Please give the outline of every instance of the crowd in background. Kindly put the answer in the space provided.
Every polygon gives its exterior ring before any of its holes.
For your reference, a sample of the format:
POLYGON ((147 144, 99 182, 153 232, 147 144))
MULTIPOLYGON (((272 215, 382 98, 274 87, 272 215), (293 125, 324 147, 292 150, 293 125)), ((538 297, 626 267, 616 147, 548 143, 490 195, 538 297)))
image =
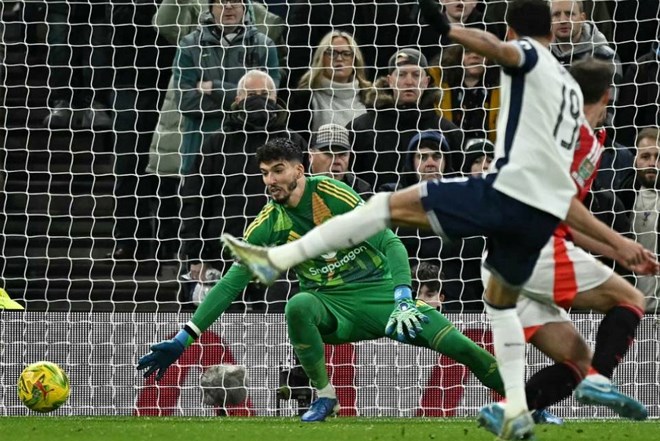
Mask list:
MULTIPOLYGON (((27 21, 36 8, 44 8, 47 27, 49 110, 43 125, 54 130, 91 129, 112 134, 115 155, 116 243, 110 259, 182 259, 194 280, 206 281, 226 269, 218 236, 224 231, 239 237, 267 201, 258 166, 254 160, 255 149, 274 137, 290 137, 308 154, 308 172, 332 176, 352 186, 365 199, 376 191, 392 191, 426 179, 480 175, 492 167, 499 102, 499 68, 480 56, 441 38, 420 19, 417 2, 405 0, 180 0, 14 1, 14 12, 27 21)), ((645 1, 645 8, 631 6, 635 1, 552 0, 552 52, 565 66, 588 55, 607 60, 616 66, 607 130, 606 152, 588 204, 602 220, 657 252, 660 203, 657 190, 660 112, 658 1, 645 1)), ((485 242, 480 236, 449 244, 427 232, 399 229, 413 266, 434 264, 447 309, 481 309, 482 287, 479 269, 485 242)), ((451 23, 485 29, 505 39, 506 0, 438 0, 451 23)), ((636 280, 649 299, 648 310, 656 312, 659 287, 655 276, 636 280)), ((264 294, 256 286, 246 298, 258 299, 264 294)))

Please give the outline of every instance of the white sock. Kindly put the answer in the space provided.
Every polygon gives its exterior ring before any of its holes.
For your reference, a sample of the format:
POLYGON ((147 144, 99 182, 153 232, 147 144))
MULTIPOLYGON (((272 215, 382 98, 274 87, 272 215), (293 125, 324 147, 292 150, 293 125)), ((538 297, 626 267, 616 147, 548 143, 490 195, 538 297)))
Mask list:
POLYGON ((325 398, 336 399, 336 393, 334 388, 332 384, 328 383, 324 388, 320 389, 317 390, 317 396, 320 398, 325 398))
POLYGON ((295 266, 305 261, 325 253, 351 247, 359 244, 388 227, 390 218, 389 199, 391 193, 377 193, 364 205, 342 215, 334 217, 309 232, 299 239, 269 250, 268 255, 270 259, 279 269, 284 270, 295 266))
POLYGON ((496 309, 486 303, 486 310, 491 321, 495 354, 498 365, 498 369, 503 380, 506 396, 505 413, 506 417, 513 417, 528 409, 526 400, 525 387, 525 341, 523 329, 515 308, 503 309, 496 309))

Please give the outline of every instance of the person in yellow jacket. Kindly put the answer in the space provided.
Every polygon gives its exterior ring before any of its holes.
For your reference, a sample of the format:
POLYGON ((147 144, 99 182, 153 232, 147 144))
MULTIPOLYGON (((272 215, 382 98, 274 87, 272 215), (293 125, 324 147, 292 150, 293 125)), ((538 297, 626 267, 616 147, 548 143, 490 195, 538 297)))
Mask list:
POLYGON ((440 116, 452 122, 463 130, 468 139, 477 138, 486 138, 494 143, 496 136, 496 124, 499 111, 500 89, 496 70, 492 70, 484 56, 465 50, 462 46, 454 45, 445 49, 441 60, 436 61, 429 70, 429 75, 433 78, 434 84, 439 85, 442 91, 441 99, 436 103, 436 110, 440 116))

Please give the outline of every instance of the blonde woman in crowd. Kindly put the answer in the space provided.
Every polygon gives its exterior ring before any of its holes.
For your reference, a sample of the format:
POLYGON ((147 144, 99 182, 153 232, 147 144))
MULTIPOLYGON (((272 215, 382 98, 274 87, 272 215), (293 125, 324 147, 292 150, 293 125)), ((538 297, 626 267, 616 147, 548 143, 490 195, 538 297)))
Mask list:
POLYGON ((364 100, 372 84, 366 77, 364 57, 355 39, 348 33, 341 31, 333 31, 324 36, 314 53, 311 68, 301 77, 297 89, 290 92, 287 106, 290 112, 289 129, 296 131, 309 140, 310 132, 316 131, 324 124, 336 124, 344 126, 356 117, 366 112, 364 100))

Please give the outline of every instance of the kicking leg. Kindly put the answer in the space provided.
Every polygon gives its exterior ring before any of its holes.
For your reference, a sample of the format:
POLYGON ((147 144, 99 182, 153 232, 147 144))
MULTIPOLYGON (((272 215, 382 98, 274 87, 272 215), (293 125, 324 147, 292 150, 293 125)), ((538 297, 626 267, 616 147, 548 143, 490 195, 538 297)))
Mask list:
POLYGON ((285 312, 289 338, 305 372, 317 390, 318 399, 312 403, 310 410, 303 415, 302 420, 308 422, 323 421, 326 417, 338 413, 339 405, 334 388, 330 382, 325 363, 325 347, 321 335, 332 333, 337 325, 336 319, 316 296, 310 293, 300 292, 291 298, 286 305, 285 312))
MULTIPOLYGON (((504 408, 503 422, 499 436, 503 439, 527 439, 533 436, 533 421, 528 411, 525 390, 525 339, 522 326, 516 311, 516 303, 519 292, 511 287, 505 285, 495 277, 491 277, 486 292, 486 310, 491 321, 495 351, 499 371, 504 383, 506 402, 504 408)), ((481 410, 478 420, 483 426, 483 414, 491 410, 488 405, 481 410)))
POLYGON ((298 240, 276 247, 267 249, 243 243, 228 235, 223 235, 222 239, 236 258, 246 264, 262 283, 269 285, 276 280, 280 272, 325 253, 358 245, 391 225, 412 226, 430 229, 425 210, 421 204, 419 184, 395 193, 377 193, 364 205, 342 215, 334 217, 310 231, 298 240))

